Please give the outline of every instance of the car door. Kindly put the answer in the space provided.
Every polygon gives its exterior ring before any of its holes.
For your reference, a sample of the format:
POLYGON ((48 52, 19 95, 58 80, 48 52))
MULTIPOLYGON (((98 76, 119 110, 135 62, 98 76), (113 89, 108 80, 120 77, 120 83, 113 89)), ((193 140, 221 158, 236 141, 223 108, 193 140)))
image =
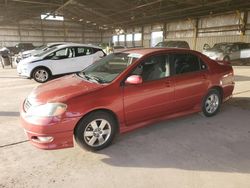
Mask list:
POLYGON ((239 44, 233 44, 230 50, 230 55, 229 53, 230 60, 235 60, 240 59, 240 51, 239 44))
POLYGON ((47 61, 50 65, 51 68, 52 66, 52 71, 54 75, 75 72, 73 67, 72 65, 74 61, 74 59, 75 53, 74 48, 70 47, 66 47, 58 50, 52 53, 46 57, 47 61))
POLYGON ((91 47, 87 47, 79 46, 81 47, 76 47, 75 49, 76 53, 76 57, 74 59, 74 67, 75 71, 80 71, 84 69, 90 65, 95 61, 95 59, 93 55, 93 49, 91 47))
POLYGON ((175 112, 185 111, 189 109, 197 107, 198 109, 201 105, 201 102, 207 91, 209 86, 208 69, 207 65, 197 56, 193 54, 189 53, 176 53, 170 55, 170 61, 172 65, 174 65, 174 75, 173 77, 175 85, 174 99, 175 103, 175 109, 174 107, 175 112))
POLYGON ((173 104, 174 90, 174 85, 172 79, 170 75, 170 67, 167 55, 155 55, 148 58, 139 64, 136 69, 132 71, 130 75, 142 75, 143 83, 139 85, 125 85, 123 88, 124 103, 124 107, 126 122, 128 126, 144 121, 153 119, 161 116, 168 113, 168 110, 172 108, 173 104))

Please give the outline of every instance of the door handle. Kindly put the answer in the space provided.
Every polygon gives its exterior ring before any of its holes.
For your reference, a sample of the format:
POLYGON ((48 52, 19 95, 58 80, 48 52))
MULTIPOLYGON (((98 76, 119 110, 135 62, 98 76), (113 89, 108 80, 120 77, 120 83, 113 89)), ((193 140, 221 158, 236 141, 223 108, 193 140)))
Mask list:
POLYGON ((201 78, 206 80, 207 78, 208 77, 204 74, 201 76, 203 77, 201 78))
POLYGON ((166 87, 171 87, 171 82, 169 81, 165 81, 164 83, 166 87))

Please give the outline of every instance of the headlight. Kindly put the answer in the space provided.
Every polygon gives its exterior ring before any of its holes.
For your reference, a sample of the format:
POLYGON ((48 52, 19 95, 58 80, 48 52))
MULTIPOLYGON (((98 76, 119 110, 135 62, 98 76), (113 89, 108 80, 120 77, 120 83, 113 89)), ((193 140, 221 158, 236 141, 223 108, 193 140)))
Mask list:
POLYGON ((58 116, 62 114, 66 111, 67 105, 62 103, 47 103, 47 104, 35 106, 31 106, 27 111, 27 116, 31 116, 44 117, 49 117, 58 116))

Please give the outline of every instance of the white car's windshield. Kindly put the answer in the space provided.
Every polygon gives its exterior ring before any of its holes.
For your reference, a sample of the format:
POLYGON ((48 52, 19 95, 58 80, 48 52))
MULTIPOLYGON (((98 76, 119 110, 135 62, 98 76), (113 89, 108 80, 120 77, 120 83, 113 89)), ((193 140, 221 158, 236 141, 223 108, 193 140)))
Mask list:
POLYGON ((49 48, 46 50, 40 53, 35 55, 35 56, 40 57, 44 55, 48 54, 58 48, 56 47, 58 46, 53 46, 55 47, 49 48))
POLYGON ((47 45, 44 45, 40 46, 34 49, 37 50, 41 50, 47 47, 47 45))
POLYGON ((110 83, 129 66, 142 56, 143 55, 132 53, 114 53, 107 56, 96 62, 78 74, 80 77, 100 83, 110 83))

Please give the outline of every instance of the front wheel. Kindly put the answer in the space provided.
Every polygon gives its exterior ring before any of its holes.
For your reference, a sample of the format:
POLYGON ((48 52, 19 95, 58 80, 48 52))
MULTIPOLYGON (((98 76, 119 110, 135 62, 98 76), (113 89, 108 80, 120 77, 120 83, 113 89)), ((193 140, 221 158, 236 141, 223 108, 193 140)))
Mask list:
POLYGON ((51 76, 50 77, 50 72, 45 68, 38 68, 34 70, 32 76, 35 81, 40 83, 44 83, 48 81, 49 80, 51 76))
POLYGON ((221 104, 221 96, 219 91, 215 89, 211 89, 205 97, 204 97, 202 105, 202 110, 203 114, 207 117, 210 117, 215 115, 219 112, 221 104))
POLYGON ((117 128, 117 124, 113 117, 109 114, 105 112, 99 111, 90 114, 86 117, 81 120, 80 121, 74 131, 75 140, 80 146, 90 150, 100 150, 110 145, 114 139, 117 128))
POLYGON ((223 61, 229 62, 230 61, 230 57, 229 56, 225 56, 223 59, 223 61))

